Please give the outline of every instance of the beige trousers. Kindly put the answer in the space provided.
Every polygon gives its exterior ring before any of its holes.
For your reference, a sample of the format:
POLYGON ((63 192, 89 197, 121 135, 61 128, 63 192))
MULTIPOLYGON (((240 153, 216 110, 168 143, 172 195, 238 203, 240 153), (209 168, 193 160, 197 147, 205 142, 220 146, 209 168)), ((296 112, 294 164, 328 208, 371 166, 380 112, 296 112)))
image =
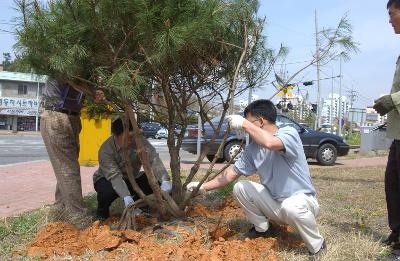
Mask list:
POLYGON ((62 204, 69 210, 76 212, 81 212, 85 211, 83 201, 80 171, 80 166, 78 161, 79 151, 79 135, 81 127, 80 117, 68 115, 64 113, 45 110, 41 116, 40 128, 42 137, 57 180, 55 196, 56 204, 62 204))
POLYGON ((275 200, 264 186, 258 183, 244 180, 246 181, 239 181, 235 184, 233 192, 234 195, 245 212, 250 222, 254 225, 256 230, 260 232, 266 231, 269 226, 269 219, 281 224, 288 224, 296 229, 305 243, 308 249, 312 253, 317 253, 323 244, 323 238, 320 234, 315 219, 319 212, 319 206, 316 198, 310 195, 300 194, 287 198, 282 201, 275 200))

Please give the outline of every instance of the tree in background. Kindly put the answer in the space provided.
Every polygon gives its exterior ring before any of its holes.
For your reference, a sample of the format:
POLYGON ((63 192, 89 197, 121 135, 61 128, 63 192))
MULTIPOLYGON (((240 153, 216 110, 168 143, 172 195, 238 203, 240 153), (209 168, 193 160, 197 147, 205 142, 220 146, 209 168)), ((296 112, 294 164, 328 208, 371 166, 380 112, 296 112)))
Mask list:
MULTIPOLYGON (((336 26, 332 28, 324 28, 316 33, 318 49, 313 53, 310 61, 305 65, 297 69, 294 73, 281 75, 277 75, 280 73, 275 73, 275 80, 273 84, 277 90, 271 98, 275 97, 278 93, 291 86, 296 77, 312 66, 323 66, 340 57, 345 60, 349 60, 351 55, 358 52, 358 43, 354 41, 352 34, 352 26, 346 14, 340 20, 336 26)), ((287 99, 284 95, 283 100, 287 99)), ((322 108, 318 108, 320 111, 322 108)))
MULTIPOLYGON (((275 60, 273 52, 265 47, 265 41, 261 35, 264 20, 257 17, 258 2, 239 0, 159 0, 155 1, 141 0, 89 0, 69 1, 53 0, 44 5, 35 0, 19 0, 18 5, 21 13, 17 47, 18 53, 35 71, 66 82, 90 96, 98 89, 102 89, 114 110, 124 115, 125 123, 130 120, 136 133, 140 133, 135 115, 143 105, 150 107, 155 115, 169 131, 167 142, 171 159, 170 164, 173 186, 172 197, 160 190, 150 166, 148 156, 144 150, 139 149, 139 155, 143 163, 144 169, 154 193, 154 201, 144 195, 133 179, 130 171, 132 166, 127 166, 130 181, 134 189, 142 199, 159 210, 161 217, 166 216, 167 212, 175 216, 185 215, 183 211, 196 191, 190 194, 185 193, 185 187, 198 172, 200 163, 207 154, 207 145, 191 170, 187 179, 182 183, 179 152, 186 128, 191 119, 193 106, 198 107, 198 111, 204 122, 212 123, 208 113, 210 108, 221 107, 221 117, 219 123, 213 126, 215 133, 210 142, 215 140, 227 112, 232 112, 234 98, 250 86, 254 86, 263 81, 270 71, 275 60), (174 129, 178 123, 182 128, 178 137, 174 137, 174 129), (262 66, 266 67, 257 73, 262 66)), ((213 165, 218 158, 215 158, 202 182, 211 175, 213 165)), ((136 135, 135 140, 138 147, 142 147, 140 136, 136 135)))

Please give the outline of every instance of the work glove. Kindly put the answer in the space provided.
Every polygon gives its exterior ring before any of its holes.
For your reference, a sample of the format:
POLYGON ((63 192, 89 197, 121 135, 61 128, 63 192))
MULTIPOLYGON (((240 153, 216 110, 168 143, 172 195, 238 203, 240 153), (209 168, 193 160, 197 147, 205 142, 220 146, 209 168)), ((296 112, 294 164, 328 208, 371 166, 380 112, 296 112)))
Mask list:
POLYGON ((160 188, 165 192, 169 193, 172 189, 172 185, 170 181, 162 181, 160 188))
MULTIPOLYGON (((123 198, 124 204, 125 204, 125 208, 129 206, 130 204, 134 203, 134 201, 131 196, 127 196, 123 198)), ((135 216, 137 216, 141 214, 142 214, 143 211, 141 209, 137 208, 136 208, 132 211, 132 215, 135 216)))
POLYGON ((244 120, 245 120, 242 116, 238 115, 228 115, 227 117, 229 124, 232 129, 240 130, 242 129, 244 120))
POLYGON ((129 205, 134 202, 133 198, 131 196, 127 196, 123 198, 124 204, 125 204, 125 208, 129 205))
MULTIPOLYGON (((190 182, 187 186, 187 191, 190 192, 194 191, 195 189, 199 184, 199 182, 190 182)), ((206 193, 206 191, 203 186, 204 185, 200 186, 199 191, 198 189, 198 194, 201 194, 202 195, 206 193)))
POLYGON ((385 95, 379 98, 380 99, 375 100, 375 103, 373 107, 381 116, 387 115, 386 114, 395 108, 391 95, 385 95))

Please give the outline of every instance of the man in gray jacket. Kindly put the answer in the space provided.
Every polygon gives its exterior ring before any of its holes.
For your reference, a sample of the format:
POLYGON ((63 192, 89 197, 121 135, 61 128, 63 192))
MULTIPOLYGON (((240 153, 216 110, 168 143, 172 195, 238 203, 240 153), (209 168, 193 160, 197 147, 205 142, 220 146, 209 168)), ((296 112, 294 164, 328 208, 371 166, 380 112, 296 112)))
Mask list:
MULTIPOLYGON (((131 203, 138 199, 138 195, 134 191, 128 179, 126 169, 126 163, 122 155, 123 139, 123 124, 121 119, 117 119, 112 124, 112 136, 107 139, 102 145, 98 153, 99 161, 99 168, 94 174, 93 180, 95 189, 97 193, 98 209, 97 207, 96 217, 101 220, 106 220, 109 216, 109 208, 113 201, 119 197, 123 200, 126 208, 131 203)), ((130 148, 129 154, 133 170, 133 176, 144 194, 148 195, 153 193, 146 176, 144 172, 140 171, 142 164, 138 155, 136 145, 133 138, 132 126, 130 126, 130 132, 126 146, 130 148)), ((142 136, 145 149, 149 155, 151 166, 155 175, 159 182, 163 191, 170 192, 172 186, 167 172, 158 154, 153 146, 142 136)), ((141 210, 135 209, 138 215, 141 210)))

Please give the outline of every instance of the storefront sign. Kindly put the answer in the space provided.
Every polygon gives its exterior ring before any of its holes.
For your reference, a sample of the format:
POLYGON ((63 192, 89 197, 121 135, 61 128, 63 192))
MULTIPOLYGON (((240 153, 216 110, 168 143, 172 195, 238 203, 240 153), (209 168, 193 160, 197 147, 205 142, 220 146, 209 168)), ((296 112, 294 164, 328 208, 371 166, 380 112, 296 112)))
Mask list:
POLYGON ((7 97, 0 97, 0 115, 8 115, 29 116, 37 116, 38 106, 38 102, 34 99, 13 98, 7 97))

